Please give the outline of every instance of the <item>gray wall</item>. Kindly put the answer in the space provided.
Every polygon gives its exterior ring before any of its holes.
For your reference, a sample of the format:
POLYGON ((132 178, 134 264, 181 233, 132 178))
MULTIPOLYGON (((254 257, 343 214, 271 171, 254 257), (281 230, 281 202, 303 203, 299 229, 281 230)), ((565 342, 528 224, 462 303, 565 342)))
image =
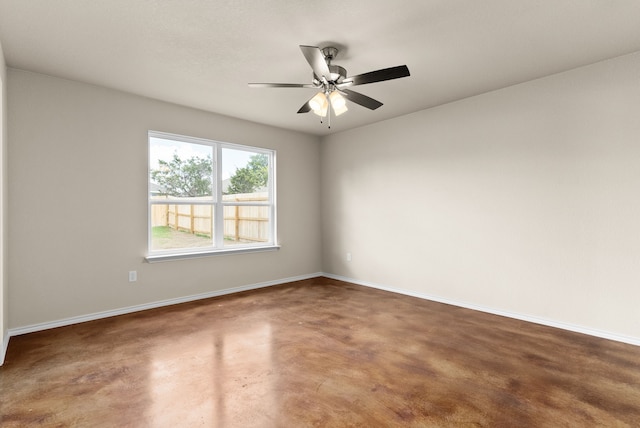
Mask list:
POLYGON ((7 234, 8 230, 7 223, 8 216, 7 209, 8 188, 7 171, 7 146, 8 142, 7 133, 7 91, 6 66, 1 43, 0 46, 0 340, 0 365, 4 360, 5 347, 8 343, 9 314, 8 289, 7 248, 7 234))
POLYGON ((9 138, 10 163, 9 172, 10 255, 9 260, 9 325, 11 329, 153 302, 307 275, 321 271, 319 144, 318 138, 173 105, 103 88, 27 72, 9 69, 8 76, 9 138), (283 245, 279 251, 210 257, 150 264, 143 262, 147 246, 147 130, 155 130, 277 150, 278 241, 283 245), (128 283, 129 270, 138 270, 138 282, 128 283))
POLYGON ((320 139, 88 85, 16 70, 8 72, 9 212, 9 327, 15 328, 206 292, 323 272, 401 291, 574 326, 640 340, 640 325, 636 312, 640 294, 640 204, 637 191, 640 187, 640 120, 640 54, 633 54, 320 139), (146 249, 146 134, 149 129, 275 149, 278 153, 278 202, 280 251, 149 264, 142 262, 146 249), (128 283, 127 271, 138 270, 139 282, 128 283))
POLYGON ((322 142, 323 266, 325 272, 369 284, 479 307, 633 338, 640 343, 640 286, 640 53, 625 56, 328 137, 322 142), (346 252, 352 253, 352 262, 346 262, 346 252))

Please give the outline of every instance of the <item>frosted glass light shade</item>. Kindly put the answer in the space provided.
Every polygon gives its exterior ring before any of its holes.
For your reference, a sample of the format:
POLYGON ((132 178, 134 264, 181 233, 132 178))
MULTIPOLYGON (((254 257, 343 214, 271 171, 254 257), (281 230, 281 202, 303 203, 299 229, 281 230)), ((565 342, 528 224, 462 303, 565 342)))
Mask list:
POLYGON ((339 92, 335 91, 329 95, 331 103, 333 109, 336 116, 338 116, 342 114, 348 110, 345 99, 339 92))
POLYGON ((322 117, 326 116, 328 108, 328 101, 325 94, 323 92, 319 92, 309 101, 309 105, 312 111, 317 115, 322 117))
POLYGON ((341 108, 345 106, 346 105, 346 101, 344 97, 338 92, 336 91, 332 91, 329 97, 331 102, 332 107, 336 110, 341 108))
POLYGON ((333 107, 333 112, 338 116, 339 116, 346 111, 350 109, 347 108, 347 102, 344 98, 339 92, 334 91, 328 96, 331 101, 331 107, 333 107))
POLYGON ((345 103, 345 105, 339 108, 333 108, 336 117, 348 111, 348 108, 345 103))

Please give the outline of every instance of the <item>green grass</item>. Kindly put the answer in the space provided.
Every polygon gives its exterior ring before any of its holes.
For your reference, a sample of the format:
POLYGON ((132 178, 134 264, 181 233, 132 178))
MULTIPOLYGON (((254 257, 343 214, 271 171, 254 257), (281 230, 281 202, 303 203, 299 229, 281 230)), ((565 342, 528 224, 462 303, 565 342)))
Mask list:
POLYGON ((172 229, 170 227, 166 226, 155 226, 157 227, 152 227, 152 238, 155 239, 170 238, 170 237, 172 233, 172 229))
MULTIPOLYGON (((177 231, 173 229, 168 226, 156 226, 152 228, 152 239, 172 238, 172 234, 179 232, 180 233, 189 233, 188 231, 182 230, 177 231)), ((209 234, 196 233, 194 235, 201 238, 211 238, 209 234)))

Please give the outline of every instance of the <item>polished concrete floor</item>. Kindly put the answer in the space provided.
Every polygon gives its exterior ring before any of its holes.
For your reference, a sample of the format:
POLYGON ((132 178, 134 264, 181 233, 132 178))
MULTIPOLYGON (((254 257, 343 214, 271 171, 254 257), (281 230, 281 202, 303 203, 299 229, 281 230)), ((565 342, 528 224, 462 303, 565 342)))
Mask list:
POLYGON ((0 368, 0 426, 159 427, 374 427, 378 426, 447 427, 545 427, 640 426, 640 347, 628 345, 322 278, 105 319, 11 338, 5 365, 0 368))

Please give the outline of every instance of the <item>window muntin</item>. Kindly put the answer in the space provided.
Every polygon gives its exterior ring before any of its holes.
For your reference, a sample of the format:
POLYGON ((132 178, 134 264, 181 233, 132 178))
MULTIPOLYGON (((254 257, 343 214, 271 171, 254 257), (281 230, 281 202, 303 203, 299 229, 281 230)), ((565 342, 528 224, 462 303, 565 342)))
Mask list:
POLYGON ((149 259, 155 256, 182 255, 223 252, 240 249, 247 250, 275 246, 275 219, 274 174, 275 152, 270 150, 149 131, 149 228, 149 259))

